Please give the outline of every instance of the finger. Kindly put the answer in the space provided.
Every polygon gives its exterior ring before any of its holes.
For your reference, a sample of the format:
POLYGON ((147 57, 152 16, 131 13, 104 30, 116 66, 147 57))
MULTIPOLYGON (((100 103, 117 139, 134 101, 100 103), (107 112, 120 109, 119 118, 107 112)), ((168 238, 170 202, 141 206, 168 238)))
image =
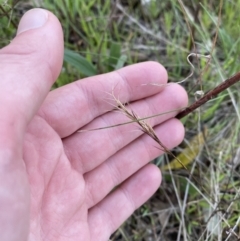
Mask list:
POLYGON ((124 183, 102 201, 91 209, 90 210, 88 219, 89 223, 91 236, 91 240, 96 240, 103 241, 107 240, 110 236, 132 213, 152 196, 155 192, 159 186, 161 181, 161 177, 159 169, 155 165, 149 164, 143 168, 131 177, 124 183))
MULTIPOLYGON (((163 153, 163 151, 159 145, 153 140, 149 136, 144 135, 133 142, 115 154, 102 164, 90 172, 85 174, 84 177, 86 184, 87 201, 89 208, 95 205, 104 198, 108 195, 113 188, 117 186, 136 172, 150 161, 163 153)), ((172 119, 168 121, 155 128, 155 132, 159 138, 162 143, 169 149, 173 148, 182 142, 184 135, 184 129, 182 123, 176 119, 172 119)))
POLYGON ((117 71, 102 75, 91 77, 84 80, 78 81, 58 89, 51 92, 41 108, 39 112, 39 115, 46 119, 49 124, 55 129, 62 138, 68 136, 73 133, 78 129, 87 124, 100 115, 112 109, 115 104, 110 95, 113 91, 117 98, 124 103, 133 101, 153 95, 160 92, 164 87, 148 85, 142 85, 148 83, 159 83, 159 85, 167 83, 167 73, 163 66, 155 62, 146 62, 129 66, 117 71))
POLYGON ((23 130, 36 112, 49 91, 51 86, 56 79, 61 69, 63 56, 63 36, 61 26, 56 17, 51 13, 42 9, 34 9, 27 12, 23 17, 20 22, 17 35, 8 46, 0 50, 0 63, 1 69, 0 92, 0 114, 1 118, 0 127, 1 131, 12 132, 16 136, 23 135, 23 130))
MULTIPOLYGON (((80 133, 76 133, 64 140, 63 142, 65 150, 72 164, 79 172, 84 173, 89 172, 99 165, 122 148, 143 134, 140 128, 137 124, 130 124, 104 130, 95 131, 80 133)), ((172 110, 172 112, 153 118, 147 121, 152 126, 157 125, 173 117, 177 114, 179 108, 186 106, 187 102, 187 96, 185 90, 177 84, 168 86, 160 93, 145 99, 134 102, 130 107, 139 117, 150 116, 155 114, 168 112, 172 110)), ((88 129, 105 126, 112 126, 112 125, 125 122, 130 120, 122 113, 111 112, 97 118, 84 128, 88 129)))

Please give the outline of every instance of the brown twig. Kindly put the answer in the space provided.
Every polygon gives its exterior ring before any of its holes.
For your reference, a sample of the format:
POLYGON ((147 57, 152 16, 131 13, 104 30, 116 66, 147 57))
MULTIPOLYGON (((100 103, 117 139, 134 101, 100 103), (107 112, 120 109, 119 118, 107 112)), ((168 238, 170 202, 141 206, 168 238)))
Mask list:
POLYGON ((192 112, 199 107, 204 104, 211 99, 212 99, 218 95, 220 93, 225 90, 239 81, 240 81, 240 72, 229 78, 212 90, 207 93, 201 98, 188 107, 177 115, 176 118, 180 119, 186 116, 190 113, 192 112))

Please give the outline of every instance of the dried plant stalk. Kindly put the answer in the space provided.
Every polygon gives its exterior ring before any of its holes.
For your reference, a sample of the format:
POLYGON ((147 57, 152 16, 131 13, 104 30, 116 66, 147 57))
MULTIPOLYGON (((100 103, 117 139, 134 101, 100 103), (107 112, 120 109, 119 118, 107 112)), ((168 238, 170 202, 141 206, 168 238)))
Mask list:
POLYGON ((229 78, 212 90, 207 93, 201 98, 188 107, 177 115, 176 117, 179 119, 180 119, 192 112, 199 107, 204 104, 211 99, 215 98, 217 95, 225 90, 239 81, 240 81, 240 72, 229 78))
POLYGON ((130 119, 134 122, 136 122, 140 127, 142 131, 150 137, 160 146, 161 150, 162 150, 173 157, 174 158, 181 164, 184 169, 188 170, 184 164, 169 150, 168 149, 160 140, 153 129, 151 125, 150 125, 145 121, 138 117, 132 110, 130 112, 122 102, 121 104, 121 101, 115 97, 113 93, 112 94, 112 95, 114 99, 117 104, 117 109, 120 111, 130 119))

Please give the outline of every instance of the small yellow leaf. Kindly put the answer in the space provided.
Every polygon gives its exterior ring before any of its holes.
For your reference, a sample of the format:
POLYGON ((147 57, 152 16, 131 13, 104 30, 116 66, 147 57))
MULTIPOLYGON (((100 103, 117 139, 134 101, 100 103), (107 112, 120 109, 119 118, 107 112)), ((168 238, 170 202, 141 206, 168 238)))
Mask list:
POLYGON ((167 164, 162 167, 161 166, 161 170, 167 170, 172 169, 170 170, 179 169, 185 168, 188 164, 192 163, 197 156, 201 150, 204 144, 204 138, 207 134, 207 130, 205 127, 204 132, 199 133, 195 136, 193 138, 190 142, 188 147, 187 147, 174 159, 168 164, 167 164))

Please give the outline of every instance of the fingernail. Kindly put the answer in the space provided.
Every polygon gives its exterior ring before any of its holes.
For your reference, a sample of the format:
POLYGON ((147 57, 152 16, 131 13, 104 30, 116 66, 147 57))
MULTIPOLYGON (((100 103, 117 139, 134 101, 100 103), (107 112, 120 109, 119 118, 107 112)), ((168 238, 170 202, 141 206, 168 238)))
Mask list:
POLYGON ((41 27, 45 24, 48 18, 48 12, 42 9, 38 8, 30 10, 29 11, 25 13, 20 21, 17 32, 17 35, 20 35, 19 34, 29 30, 41 27))

